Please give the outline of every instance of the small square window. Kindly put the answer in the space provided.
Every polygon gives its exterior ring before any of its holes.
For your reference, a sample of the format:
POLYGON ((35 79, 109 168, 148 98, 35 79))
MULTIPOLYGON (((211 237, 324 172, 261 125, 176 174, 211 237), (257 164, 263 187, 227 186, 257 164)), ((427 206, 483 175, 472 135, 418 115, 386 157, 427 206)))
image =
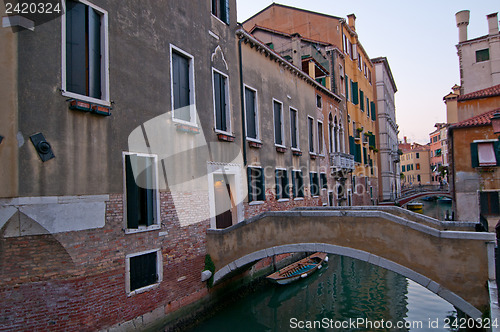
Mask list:
POLYGON ((161 258, 161 251, 157 248, 156 250, 140 253, 128 255, 126 258, 127 278, 126 283, 126 289, 127 293, 138 293, 142 291, 151 288, 147 286, 152 286, 162 281, 161 258))
POLYGON ((489 53, 489 49, 483 49, 481 50, 477 50, 476 53, 476 62, 480 62, 487 61, 490 59, 489 53))

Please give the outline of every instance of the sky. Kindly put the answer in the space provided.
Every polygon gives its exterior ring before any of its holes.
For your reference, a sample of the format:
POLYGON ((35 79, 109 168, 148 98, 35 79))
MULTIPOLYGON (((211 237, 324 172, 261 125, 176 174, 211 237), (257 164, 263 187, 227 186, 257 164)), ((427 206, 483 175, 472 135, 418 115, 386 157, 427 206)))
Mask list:
MULTIPOLYGON (((500 0, 422 0, 418 1, 390 0, 373 1, 321 0, 302 1, 296 0, 282 0, 277 3, 345 18, 353 12, 356 16, 356 30, 360 41, 370 58, 382 56, 387 57, 398 90, 395 95, 396 111, 396 119, 400 129, 399 138, 408 137, 408 141, 426 144, 429 140, 429 133, 435 130, 434 123, 446 122, 446 107, 442 98, 449 93, 454 84, 460 84, 458 59, 456 45, 458 41, 458 30, 456 26, 455 13, 462 10, 470 10, 470 22, 468 28, 468 38, 470 39, 489 34, 486 15, 500 11, 500 0)), ((238 22, 242 22, 274 2, 268 0, 237 0, 238 22)))

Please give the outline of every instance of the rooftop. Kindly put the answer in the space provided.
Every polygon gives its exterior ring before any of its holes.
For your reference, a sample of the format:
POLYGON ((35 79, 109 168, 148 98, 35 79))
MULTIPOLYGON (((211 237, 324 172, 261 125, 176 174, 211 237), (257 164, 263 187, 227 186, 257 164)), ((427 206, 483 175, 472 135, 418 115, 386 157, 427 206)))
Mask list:
POLYGON ((457 123, 452 125, 450 128, 454 129, 457 128, 463 128, 470 127, 483 126, 490 125, 491 123, 491 118, 498 112, 500 112, 500 108, 498 108, 482 114, 476 116, 457 123))
POLYGON ((458 96, 458 101, 477 99, 496 96, 500 96, 500 84, 491 87, 480 90, 466 94, 458 96))

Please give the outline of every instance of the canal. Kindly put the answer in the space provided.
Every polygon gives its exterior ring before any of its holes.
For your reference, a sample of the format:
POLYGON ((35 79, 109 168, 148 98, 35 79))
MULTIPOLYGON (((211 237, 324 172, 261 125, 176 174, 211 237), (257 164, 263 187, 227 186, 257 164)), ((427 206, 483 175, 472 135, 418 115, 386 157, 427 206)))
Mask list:
MULTIPOLYGON (((291 284, 283 286, 262 282, 256 291, 225 306, 190 330, 195 331, 231 332, 236 331, 288 331, 292 330, 303 331, 456 331, 456 329, 445 327, 446 322, 457 316, 457 311, 453 306, 425 288, 406 278, 391 271, 352 258, 330 255, 328 263, 315 274, 291 284)), ((451 209, 451 205, 440 203, 436 201, 424 201, 424 213, 439 219, 443 219, 447 208, 451 209)))

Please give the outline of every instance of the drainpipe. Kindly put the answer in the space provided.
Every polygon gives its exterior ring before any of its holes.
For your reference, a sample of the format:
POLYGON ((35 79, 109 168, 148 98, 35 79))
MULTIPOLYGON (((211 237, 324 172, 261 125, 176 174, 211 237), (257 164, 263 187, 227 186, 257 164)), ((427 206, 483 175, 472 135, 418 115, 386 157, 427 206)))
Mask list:
POLYGON ((241 112, 242 120, 241 118, 242 128, 242 149, 244 165, 245 166, 247 165, 246 146, 246 128, 245 124, 246 122, 244 104, 244 92, 243 81, 242 58, 242 48, 241 44, 243 40, 241 37, 238 42, 239 65, 240 83, 240 88, 241 108, 241 112))

